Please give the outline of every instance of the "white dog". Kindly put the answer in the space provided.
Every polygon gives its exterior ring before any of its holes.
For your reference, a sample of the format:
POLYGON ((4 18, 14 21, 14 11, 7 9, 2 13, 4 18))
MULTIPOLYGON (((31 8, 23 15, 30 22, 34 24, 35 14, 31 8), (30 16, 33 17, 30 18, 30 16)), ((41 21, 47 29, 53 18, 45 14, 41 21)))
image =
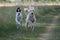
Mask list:
POLYGON ((24 8, 24 12, 27 17, 28 12, 28 8, 24 8))
POLYGON ((22 15, 20 7, 19 6, 16 10, 16 19, 15 17, 17 29, 20 27, 21 30, 22 22, 22 15))
POLYGON ((31 6, 31 5, 28 7, 24 8, 25 15, 29 15, 27 14, 31 11, 34 11, 34 7, 31 6))
POLYGON ((36 17, 35 19, 34 11, 33 10, 35 9, 30 9, 30 6, 28 12, 29 12, 26 19, 26 27, 27 25, 26 31, 28 29, 28 25, 31 25, 32 27, 32 32, 34 30, 34 26, 36 22, 36 17))

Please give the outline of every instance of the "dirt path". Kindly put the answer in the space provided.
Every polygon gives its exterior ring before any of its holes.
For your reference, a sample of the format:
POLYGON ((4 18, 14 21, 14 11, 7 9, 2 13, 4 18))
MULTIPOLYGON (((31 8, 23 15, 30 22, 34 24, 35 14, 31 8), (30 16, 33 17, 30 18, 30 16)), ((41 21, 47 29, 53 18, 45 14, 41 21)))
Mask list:
POLYGON ((57 19, 58 21, 59 16, 54 16, 51 24, 49 25, 51 26, 47 26, 47 30, 46 28, 45 33, 41 34, 39 40, 48 40, 52 35, 54 28, 56 28, 57 24, 57 19))
POLYGON ((19 3, 21 4, 15 3, 3 3, 1 4, 0 2, 0 7, 7 7, 18 6, 16 5, 21 6, 27 6, 31 5, 36 6, 60 6, 60 3, 27 3, 29 4, 25 3, 19 3))

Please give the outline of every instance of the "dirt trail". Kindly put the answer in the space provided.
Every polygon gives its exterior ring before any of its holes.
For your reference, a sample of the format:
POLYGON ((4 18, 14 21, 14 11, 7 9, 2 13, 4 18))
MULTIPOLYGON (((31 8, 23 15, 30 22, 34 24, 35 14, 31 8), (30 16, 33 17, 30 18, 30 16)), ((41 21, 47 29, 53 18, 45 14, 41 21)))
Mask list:
POLYGON ((48 40, 52 35, 54 28, 58 27, 57 26, 57 21, 59 17, 60 16, 54 16, 51 24, 49 24, 51 25, 47 27, 45 31, 45 33, 41 34, 39 40, 48 40))
POLYGON ((18 6, 16 5, 21 6, 27 6, 31 5, 36 6, 60 6, 60 3, 27 3, 29 4, 25 3, 19 3, 21 4, 15 3, 0 3, 0 7, 7 7, 18 6))

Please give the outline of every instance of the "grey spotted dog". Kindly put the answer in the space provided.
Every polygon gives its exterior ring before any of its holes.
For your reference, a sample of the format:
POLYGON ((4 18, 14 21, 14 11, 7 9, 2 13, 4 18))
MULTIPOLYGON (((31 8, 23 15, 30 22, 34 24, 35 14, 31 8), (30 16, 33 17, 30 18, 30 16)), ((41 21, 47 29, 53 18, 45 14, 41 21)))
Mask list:
POLYGON ((16 19, 15 17, 17 29, 20 27, 21 30, 22 28, 22 12, 20 7, 19 6, 16 10, 16 19))

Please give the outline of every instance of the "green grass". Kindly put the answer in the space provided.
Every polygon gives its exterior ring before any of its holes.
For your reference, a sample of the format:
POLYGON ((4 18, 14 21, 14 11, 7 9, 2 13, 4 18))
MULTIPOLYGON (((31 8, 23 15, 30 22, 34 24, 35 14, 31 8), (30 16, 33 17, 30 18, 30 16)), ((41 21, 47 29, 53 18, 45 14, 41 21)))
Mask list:
MULTIPOLYGON (((35 10, 36 8, 35 13, 37 21, 36 24, 35 29, 32 33, 30 26, 27 32, 25 28, 25 17, 26 17, 24 13, 24 11, 22 12, 23 14, 23 25, 22 29, 23 27, 22 31, 22 33, 19 29, 17 33, 17 31, 15 21, 15 10, 17 6, 15 7, 1 7, 0 10, 0 40, 10 40, 8 39, 15 40, 38 40, 38 38, 40 35, 41 34, 45 32, 47 25, 48 27, 50 23, 51 24, 53 17, 54 16, 58 15, 59 13, 60 12, 56 13, 58 11, 59 11, 58 7, 55 6, 51 7, 46 8, 48 7, 36 7, 35 10), (51 14, 49 13, 52 12, 51 14), (51 10, 51 8, 52 8, 52 9, 51 10), (47 12, 46 13, 46 11, 47 11, 47 12), (55 13, 55 11, 56 11, 56 12, 55 13)), ((21 5, 22 10, 23 10, 24 6, 23 8, 21 5)))
POLYGON ((60 40, 60 16, 57 21, 57 25, 55 29, 53 31, 52 38, 51 36, 49 40, 60 40))
MULTIPOLYGON (((60 1, 60 0, 56 1, 58 0, 33 0, 35 1, 29 0, 21 0, 21 3, 31 3, 29 4, 34 3, 54 3, 52 2, 59 3, 60 1)), ((12 3, 11 1, 7 0, 0 0, 0 3, 12 3)), ((16 2, 12 2, 14 3, 16 2)))
POLYGON ((54 30, 52 36, 49 40, 60 40, 60 26, 57 26, 54 30))

